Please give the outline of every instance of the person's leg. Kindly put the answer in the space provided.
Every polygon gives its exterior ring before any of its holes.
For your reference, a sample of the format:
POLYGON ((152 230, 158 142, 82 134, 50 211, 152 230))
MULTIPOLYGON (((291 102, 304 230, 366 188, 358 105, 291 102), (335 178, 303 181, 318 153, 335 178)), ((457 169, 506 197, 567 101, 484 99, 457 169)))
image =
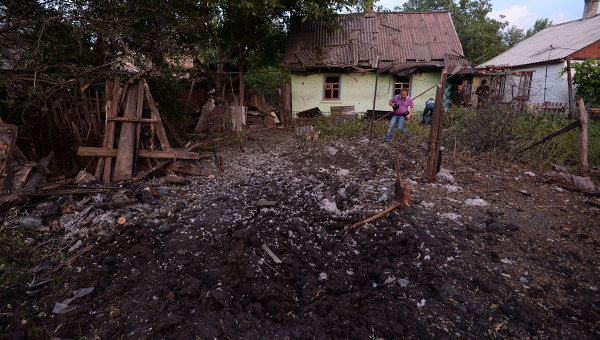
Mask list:
POLYGON ((423 112, 422 117, 421 123, 422 125, 426 124, 426 120, 428 111, 428 108, 426 107, 423 112))
POLYGON ((385 141, 389 141, 391 140, 391 136, 393 131, 393 127, 397 124, 397 119, 398 121, 399 116, 395 115, 393 115, 390 121, 388 129, 386 134, 384 138, 385 141))
POLYGON ((433 108, 429 108, 427 113, 427 117, 426 122, 427 124, 431 125, 431 121, 433 112, 433 108))
POLYGON ((397 123, 399 131, 400 130, 402 131, 407 135, 405 136, 410 137, 410 134, 408 130, 404 127, 405 117, 406 116, 402 115, 397 118, 399 118, 397 123))

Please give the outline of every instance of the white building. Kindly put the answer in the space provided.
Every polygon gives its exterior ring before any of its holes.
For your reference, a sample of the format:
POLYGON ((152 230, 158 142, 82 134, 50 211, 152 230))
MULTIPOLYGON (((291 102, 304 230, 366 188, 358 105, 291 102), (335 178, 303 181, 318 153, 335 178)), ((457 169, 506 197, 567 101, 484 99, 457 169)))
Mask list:
POLYGON ((598 6, 597 0, 593 8, 586 8, 584 18, 552 26, 541 31, 494 58, 476 67, 479 75, 474 81, 473 88, 477 87, 480 80, 487 79, 492 92, 492 98, 505 102, 518 100, 536 103, 568 103, 569 99, 567 74, 562 72, 566 66, 566 58, 570 57, 573 63, 583 61, 590 58, 600 58, 600 15, 596 14, 598 6))

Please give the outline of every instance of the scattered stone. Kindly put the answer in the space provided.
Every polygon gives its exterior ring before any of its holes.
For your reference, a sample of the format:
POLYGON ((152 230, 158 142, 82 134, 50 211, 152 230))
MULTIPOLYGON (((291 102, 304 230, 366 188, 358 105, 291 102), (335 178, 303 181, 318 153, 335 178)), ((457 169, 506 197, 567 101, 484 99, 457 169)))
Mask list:
POLYGON ((450 174, 449 170, 442 168, 436 175, 436 179, 438 182, 445 183, 450 183, 454 184, 456 181, 454 177, 450 174))
POLYGON ((490 205, 486 201, 480 198, 475 198, 473 199, 469 199, 465 200, 465 204, 467 205, 474 206, 482 207, 490 205))
POLYGON ((536 175, 532 172, 528 171, 523 173, 525 174, 523 175, 526 175, 532 177, 536 177, 536 175))
POLYGON ((278 201, 277 201, 262 200, 255 203, 256 207, 261 208, 267 208, 276 206, 278 203, 278 201))
POLYGON ((326 273, 322 272, 319 275, 318 280, 320 281, 324 281, 328 279, 328 275, 326 273))
POLYGON ((128 220, 124 217, 122 216, 117 219, 117 223, 120 225, 124 225, 127 221, 128 220))
POLYGON ((526 196, 533 196, 525 190, 517 190, 518 192, 526 196))
POLYGON ((519 278, 519 281, 522 283, 528 283, 529 281, 528 279, 522 276, 519 278))
POLYGON ((329 212, 337 215, 341 214, 341 212, 337 207, 336 203, 334 201, 324 198, 326 199, 321 200, 320 205, 321 209, 323 209, 329 212))

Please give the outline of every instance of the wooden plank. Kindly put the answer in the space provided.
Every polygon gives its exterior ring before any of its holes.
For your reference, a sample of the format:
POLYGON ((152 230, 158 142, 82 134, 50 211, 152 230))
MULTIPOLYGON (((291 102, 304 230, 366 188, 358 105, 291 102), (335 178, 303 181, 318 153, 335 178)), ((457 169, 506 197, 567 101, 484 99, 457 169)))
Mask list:
MULTIPOLYGON (((207 154, 202 154, 181 150, 172 149, 168 151, 156 150, 139 150, 139 158, 158 158, 181 159, 204 159, 213 157, 207 154)), ((88 157, 92 157, 96 156, 101 157, 118 157, 118 150, 112 149, 93 147, 79 147, 77 151, 77 156, 88 157)))
POLYGON ((113 117, 108 119, 108 121, 123 122, 145 123, 156 123, 160 122, 160 120, 149 118, 135 118, 117 117, 113 117))
MULTIPOLYGON (((106 112, 106 117, 116 117, 118 114, 120 99, 121 84, 120 83, 120 77, 115 77, 112 87, 112 92, 110 96, 110 101, 105 108, 106 112)), ((106 142, 103 147, 110 149, 113 149, 114 145, 114 142, 116 123, 107 120, 105 124, 106 128, 106 142)), ((103 181, 109 183, 112 179, 112 157, 107 157, 104 162, 103 181)))
MULTIPOLYGON (((135 122, 135 129, 134 150, 134 154, 133 158, 134 160, 132 170, 132 177, 136 172, 137 162, 140 146, 141 122, 135 122)), ((134 120, 141 119, 142 115, 144 100, 144 94, 145 88, 138 84, 137 102, 137 106, 134 120)))
MULTIPOLYGON (((134 180, 139 180, 145 177, 159 169, 160 169, 168 165, 173 161, 171 160, 166 160, 168 161, 163 161, 150 168, 149 169, 142 172, 135 176, 134 180)), ((186 151, 190 152, 202 145, 202 143, 196 143, 184 149, 184 151, 186 151)), ((208 157, 210 157, 209 154, 208 157)))
MULTIPOLYGON (((109 81, 106 81, 105 86, 105 113, 107 122, 111 118, 109 113, 110 101, 110 97, 112 93, 112 89, 113 83, 109 81)), ((101 180, 103 176, 104 166, 105 162, 105 158, 99 158, 97 164, 94 175, 97 180, 101 180)), ((107 148, 107 144, 108 132, 107 123, 105 123, 105 131, 101 145, 107 148)))
MULTIPOLYGON (((149 86, 145 80, 142 80, 145 89, 145 93, 146 99, 150 107, 151 111, 151 118, 160 120, 160 114, 150 92, 149 86)), ((171 147, 169 142, 162 122, 156 123, 156 131, 163 150, 170 150, 171 147)))
MULTIPOLYGON (((133 173, 133 169, 135 140, 135 124, 130 122, 123 122, 121 126, 117 154, 115 164, 113 179, 114 181, 118 181, 131 179, 133 173)), ((134 118, 137 110, 137 98, 139 82, 130 85, 126 96, 124 117, 130 118, 134 118)))
POLYGON ((441 85, 437 87, 436 96, 432 118, 432 122, 430 130, 428 153, 425 172, 426 178, 430 181, 434 181, 437 170, 439 167, 439 154, 441 134, 442 124, 442 104, 445 85, 445 74, 441 77, 444 77, 441 85))
POLYGON ((581 176, 589 176, 588 148, 588 116, 587 112, 585 108, 585 104, 582 98, 578 96, 577 100, 577 104, 579 112, 580 128, 580 142, 579 149, 580 157, 579 168, 579 172, 581 176))

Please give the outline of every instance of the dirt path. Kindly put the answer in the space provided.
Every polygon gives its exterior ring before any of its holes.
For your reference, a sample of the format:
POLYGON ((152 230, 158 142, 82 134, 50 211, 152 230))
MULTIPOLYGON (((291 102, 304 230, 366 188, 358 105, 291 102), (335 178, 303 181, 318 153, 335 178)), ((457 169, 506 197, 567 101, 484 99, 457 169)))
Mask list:
POLYGON ((419 182, 425 151, 415 146, 357 138, 311 142, 269 132, 250 142, 245 153, 227 151, 224 155, 227 174, 218 179, 193 178, 190 185, 178 186, 155 181, 170 192, 156 206, 142 205, 135 207, 127 224, 88 238, 84 243, 97 245, 62 274, 65 284, 59 289, 48 291, 36 302, 48 315, 43 324, 49 335, 62 338, 137 339, 208 339, 219 338, 242 339, 418 338, 422 339, 511 337, 520 338, 600 338, 600 268, 599 209, 583 203, 590 197, 562 190, 515 166, 504 169, 473 159, 455 159, 449 167, 457 183, 431 184, 419 182), (402 175, 409 178, 414 201, 412 206, 354 230, 348 226, 378 211, 376 207, 389 205, 393 199, 394 156, 400 157, 402 175), (72 296, 72 291, 94 286, 93 293, 75 300, 76 310, 62 315, 51 314, 54 303, 72 296), (278 264, 260 247, 265 243, 284 263, 278 264), (277 201, 275 206, 257 207, 257 201, 277 201))

